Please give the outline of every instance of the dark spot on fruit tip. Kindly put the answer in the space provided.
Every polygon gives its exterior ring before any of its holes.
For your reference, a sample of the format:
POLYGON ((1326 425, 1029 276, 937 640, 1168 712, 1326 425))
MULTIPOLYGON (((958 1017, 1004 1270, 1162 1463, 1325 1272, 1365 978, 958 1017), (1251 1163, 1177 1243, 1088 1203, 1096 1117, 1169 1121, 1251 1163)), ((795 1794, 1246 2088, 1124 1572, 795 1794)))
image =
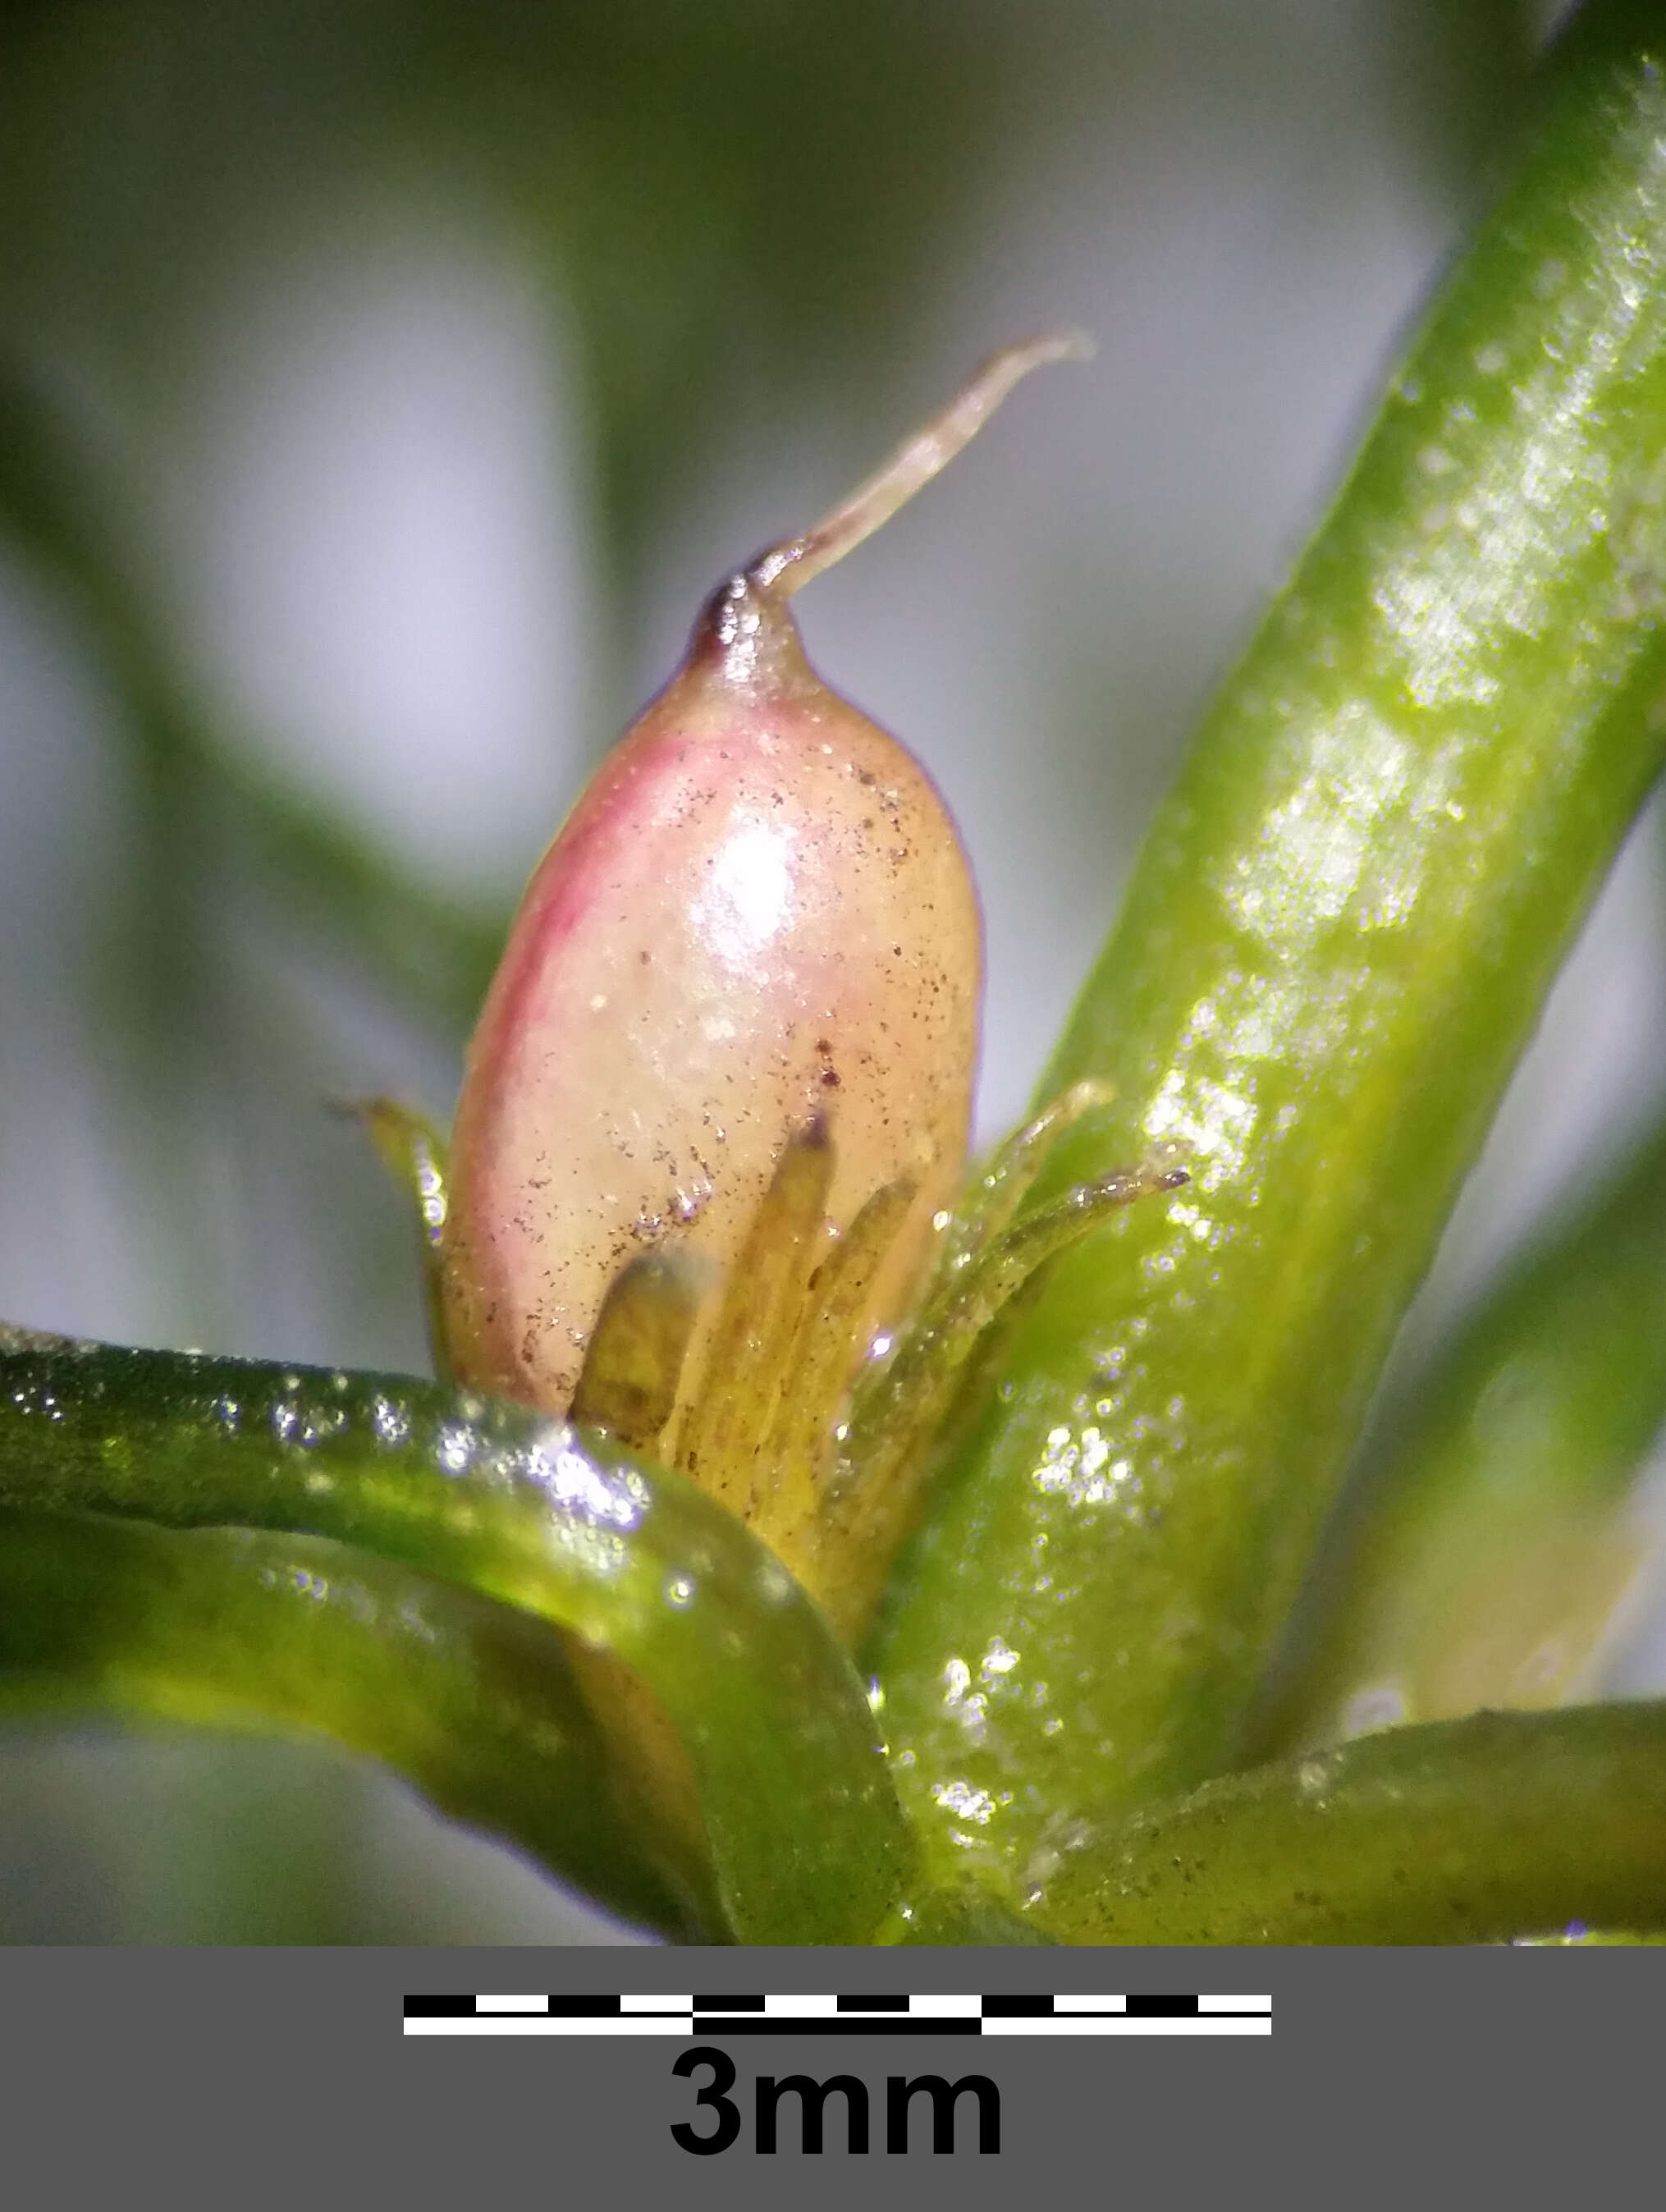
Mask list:
POLYGON ((901 957, 903 949, 900 944, 893 944, 892 951, 894 957, 901 957))
POLYGON ((830 1041, 824 1038, 818 1038, 816 1042, 814 1049, 823 1056, 831 1055, 832 1048, 830 1041))
POLYGON ((836 1088, 840 1086, 841 1079, 834 1070, 829 1068, 824 1072, 820 1079, 823 1087, 836 1088))
POLYGON ((639 963, 645 965, 649 964, 651 961, 651 954, 648 950, 643 950, 639 952, 639 963))

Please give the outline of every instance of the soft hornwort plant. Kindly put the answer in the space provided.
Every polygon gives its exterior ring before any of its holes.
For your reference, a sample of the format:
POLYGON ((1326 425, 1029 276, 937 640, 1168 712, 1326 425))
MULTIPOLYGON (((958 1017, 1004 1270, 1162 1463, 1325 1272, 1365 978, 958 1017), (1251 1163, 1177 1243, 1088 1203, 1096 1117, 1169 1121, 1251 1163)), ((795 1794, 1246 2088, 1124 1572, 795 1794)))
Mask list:
POLYGON ((1024 1129, 957 1194, 975 1037, 978 925, 953 834, 919 770, 804 665, 785 600, 941 463, 1036 351, 1001 356, 955 408, 818 530, 766 553, 713 599, 681 672, 603 769, 533 880, 475 1040, 449 1169, 436 1133, 386 1103, 368 1120, 419 1199, 442 1382, 145 1352, 8 1332, 0 1414, 0 1676, 15 1706, 93 1700, 149 1715, 260 1715, 335 1734, 628 1915, 682 1940, 755 1942, 1475 1942, 1588 1926, 1666 1931, 1666 1706, 1576 1705, 1638 1557, 1624 1494, 1666 1411, 1666 1139, 1481 1314, 1370 1489, 1318 1633, 1272 1667, 1394 1333, 1565 951, 1666 752, 1666 25, 1614 0, 1563 41, 1535 142, 1412 347, 1339 501, 1204 722, 1024 1129))

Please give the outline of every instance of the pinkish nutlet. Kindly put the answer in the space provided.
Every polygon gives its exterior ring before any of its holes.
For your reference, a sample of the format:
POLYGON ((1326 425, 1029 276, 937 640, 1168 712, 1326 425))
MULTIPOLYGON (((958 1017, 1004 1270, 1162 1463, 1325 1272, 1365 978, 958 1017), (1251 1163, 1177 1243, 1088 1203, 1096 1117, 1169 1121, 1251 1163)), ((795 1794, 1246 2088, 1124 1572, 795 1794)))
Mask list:
POLYGON ((441 1351, 457 1379, 600 1426, 677 1466, 752 1522, 828 1603, 858 1547, 895 1547, 914 1440, 995 1308, 1048 1250, 1139 1190, 1184 1178, 1155 1169, 1089 1188, 1063 1211, 1015 1219, 1043 1136, 1104 1096, 1085 1085, 1009 1146, 964 1221, 952 1220, 964 1176, 982 984, 981 915, 958 835, 924 769, 810 668, 787 604, 793 591, 858 544, 945 465, 1031 368, 1085 350, 1067 333, 996 354, 947 408, 810 533, 770 548, 711 596, 680 668, 603 763, 532 876, 472 1040, 453 1133, 436 1272, 441 1351))

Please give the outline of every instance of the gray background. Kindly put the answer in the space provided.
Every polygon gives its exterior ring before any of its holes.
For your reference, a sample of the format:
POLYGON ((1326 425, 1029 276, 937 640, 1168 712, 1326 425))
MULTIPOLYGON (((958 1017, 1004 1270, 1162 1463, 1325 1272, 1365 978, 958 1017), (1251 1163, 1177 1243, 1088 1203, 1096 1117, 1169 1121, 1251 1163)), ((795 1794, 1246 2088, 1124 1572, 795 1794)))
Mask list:
MULTIPOLYGON (((767 2203, 916 2204, 1010 2205, 1016 2185, 1156 2208, 1268 2201, 1299 2207, 1477 2200, 1548 2205, 1617 2195, 1637 2170, 1651 2107, 1646 1955, 1635 1953, 1189 1952, 1064 1954, 1058 1986, 1272 1988, 1275 2031, 1268 2039, 1058 2044, 738 2039, 727 2047, 740 2073, 854 2070, 877 2087, 893 2069, 965 2071, 971 2051, 1002 2091, 1002 2154, 806 2158, 786 2148, 765 2163, 744 2148, 696 2159, 671 2142, 690 2094, 670 2073, 678 2043, 402 2039, 398 2000, 410 1987, 612 1987, 627 1962, 499 1951, 433 1954, 405 1951, 120 1953, 60 1950, 9 1956, 4 1995, 8 2029, 26 2027, 7 2076, 8 2171, 26 2203, 81 2203, 155 2179, 179 2207, 355 2203, 608 2202, 767 2203)), ((747 1954, 748 1986, 836 1988, 836 1966, 857 1960, 868 1987, 1037 1987, 1006 1954, 747 1954)), ((652 1960, 640 1960, 629 1985, 653 1986, 652 1960)))

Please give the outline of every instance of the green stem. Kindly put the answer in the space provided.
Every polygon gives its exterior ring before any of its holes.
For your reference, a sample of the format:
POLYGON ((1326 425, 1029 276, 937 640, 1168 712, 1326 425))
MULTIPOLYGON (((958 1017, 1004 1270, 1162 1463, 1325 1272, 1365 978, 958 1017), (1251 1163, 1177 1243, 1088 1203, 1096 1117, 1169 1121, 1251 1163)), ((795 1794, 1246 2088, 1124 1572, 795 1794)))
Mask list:
POLYGON ((399 1376, 361 1376, 31 1339, 13 1331, 14 1350, 0 1352, 0 1503, 52 1512, 105 1512, 185 1528, 228 1523, 329 1536, 453 1581, 569 1631, 586 1694, 628 1746, 674 1825, 685 1760, 727 1920, 743 1942, 860 1942, 905 1896, 914 1857, 860 1682, 823 1620, 778 1563, 733 1518, 681 1479, 638 1464, 555 1420, 399 1376))
POLYGON ((562 1636, 528 1615, 327 1540, 220 1528, 181 1533, 135 1522, 0 1511, 0 1708, 13 1716, 100 1710, 143 1720, 313 1730, 382 1761, 446 1810, 503 1837, 616 1911, 689 1941, 726 1941, 721 1912, 698 1860, 653 1852, 665 1839, 623 1793, 605 1744, 572 1675, 562 1636))
POLYGON ((1474 1944, 1576 1923, 1650 1932, 1666 1929, 1666 1705, 1586 1707, 1553 1714, 1479 1714, 1462 1721, 1386 1732, 1349 1746, 1207 1784, 1178 1803, 1153 1808, 1073 1838, 1036 1888, 1034 1916, 1055 1937, 1071 1942, 1162 1944, 1474 1944))
POLYGON ((1238 1755, 1250 1698, 1301 1581, 1390 1341, 1562 957, 1663 760, 1666 656, 1666 37, 1653 9, 1646 42, 1630 39, 1631 10, 1602 6, 1560 71, 1543 131, 1411 352, 1338 504, 1209 716, 1143 850, 1123 914, 1041 1089, 1104 1076, 1120 1095, 1059 1140, 1037 1200, 1172 1141, 1194 1170, 1190 1188, 1133 1210, 1061 1259, 964 1406, 958 1453, 873 1645, 902 1787, 938 1867, 975 1865, 1012 1896, 1083 1802, 1128 1802, 1189 1787, 1238 1755))

